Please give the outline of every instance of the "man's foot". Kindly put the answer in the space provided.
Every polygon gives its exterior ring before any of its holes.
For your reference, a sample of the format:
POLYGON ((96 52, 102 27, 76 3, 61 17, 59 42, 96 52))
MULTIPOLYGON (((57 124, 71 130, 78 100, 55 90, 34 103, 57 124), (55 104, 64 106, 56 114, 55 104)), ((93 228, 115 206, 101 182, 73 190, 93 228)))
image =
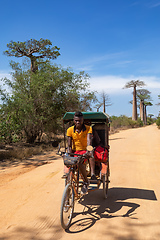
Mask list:
POLYGON ((91 177, 91 180, 97 180, 97 178, 95 174, 94 173, 91 177))
POLYGON ((67 178, 67 174, 63 174, 64 175, 60 178, 64 179, 67 178))
POLYGON ((85 182, 84 182, 82 187, 81 190, 81 194, 84 195, 88 192, 88 188, 89 184, 85 182))

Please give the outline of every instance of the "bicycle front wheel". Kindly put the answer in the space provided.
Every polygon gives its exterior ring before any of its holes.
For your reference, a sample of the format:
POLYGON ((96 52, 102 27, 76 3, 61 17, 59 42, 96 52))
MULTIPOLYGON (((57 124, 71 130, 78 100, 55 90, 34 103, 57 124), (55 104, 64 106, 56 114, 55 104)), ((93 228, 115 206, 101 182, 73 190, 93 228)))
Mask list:
POLYGON ((60 216, 61 224, 64 229, 68 229, 71 223, 72 218, 74 210, 74 191, 72 186, 69 182, 69 184, 67 184, 64 190, 64 192, 62 198, 61 207, 60 216))

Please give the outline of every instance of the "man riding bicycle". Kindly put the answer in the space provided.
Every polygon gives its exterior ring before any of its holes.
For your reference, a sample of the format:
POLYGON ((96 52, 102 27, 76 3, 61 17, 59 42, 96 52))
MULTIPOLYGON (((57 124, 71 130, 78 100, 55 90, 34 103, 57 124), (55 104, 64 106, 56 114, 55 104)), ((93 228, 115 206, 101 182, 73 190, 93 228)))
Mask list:
MULTIPOLYGON (((74 120, 73 118, 74 124, 74 126, 70 127, 67 129, 68 145, 68 153, 86 154, 90 154, 90 153, 86 151, 86 149, 88 145, 92 145, 92 127, 84 124, 83 114, 80 112, 76 112, 74 115, 74 120)), ((86 194, 88 190, 89 182, 87 176, 85 164, 81 163, 79 165, 80 172, 82 173, 84 179, 84 183, 82 188, 81 191, 82 194, 86 194)), ((89 162, 90 162, 91 170, 91 178, 92 180, 96 180, 95 171, 95 161, 93 157, 90 157, 89 162)))

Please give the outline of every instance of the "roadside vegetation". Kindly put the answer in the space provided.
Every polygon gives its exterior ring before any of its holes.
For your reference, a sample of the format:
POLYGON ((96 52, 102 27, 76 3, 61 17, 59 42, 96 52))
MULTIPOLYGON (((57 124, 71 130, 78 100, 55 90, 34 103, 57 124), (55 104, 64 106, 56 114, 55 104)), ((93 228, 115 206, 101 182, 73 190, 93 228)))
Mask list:
POLYGON ((156 121, 156 123, 159 129, 160 129, 160 117, 158 117, 156 121))
MULTIPOLYGON (((113 131, 113 133, 119 130, 127 129, 132 128, 134 128, 143 127, 144 125, 143 121, 139 118, 138 117, 137 121, 132 120, 132 118, 130 117, 124 116, 126 115, 120 115, 122 116, 117 117, 119 116, 111 116, 110 118, 111 122, 110 126, 111 124, 111 134, 113 131)), ((147 125, 153 124, 155 121, 155 119, 149 118, 147 118, 147 125)))
POLYGON ((116 116, 112 116, 110 117, 111 121, 111 128, 113 132, 119 129, 126 129, 138 127, 142 127, 143 125, 143 123, 139 118, 138 121, 131 120, 133 119, 131 118, 130 118, 124 115, 118 117, 116 116))

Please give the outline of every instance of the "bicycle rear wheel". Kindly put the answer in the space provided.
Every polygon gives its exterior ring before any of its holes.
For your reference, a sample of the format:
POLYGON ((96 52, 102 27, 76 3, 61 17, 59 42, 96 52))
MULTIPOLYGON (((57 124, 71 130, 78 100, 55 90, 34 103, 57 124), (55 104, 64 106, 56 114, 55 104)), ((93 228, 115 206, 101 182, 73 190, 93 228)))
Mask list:
POLYGON ((64 229, 68 229, 71 223, 72 218, 74 210, 74 191, 72 186, 69 182, 69 184, 67 184, 64 190, 64 192, 62 198, 61 206, 60 215, 61 224, 64 229))

